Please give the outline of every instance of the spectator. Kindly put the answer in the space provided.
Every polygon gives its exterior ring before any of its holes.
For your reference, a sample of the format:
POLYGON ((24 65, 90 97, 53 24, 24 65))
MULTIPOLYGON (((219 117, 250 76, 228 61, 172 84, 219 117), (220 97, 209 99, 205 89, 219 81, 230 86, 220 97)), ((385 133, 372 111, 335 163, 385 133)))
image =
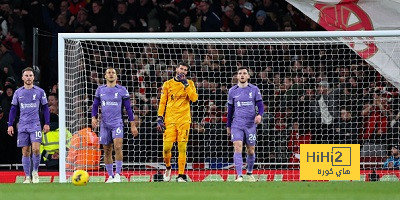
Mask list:
POLYGON ((333 128, 334 122, 337 122, 339 118, 339 110, 337 107, 338 99, 334 99, 336 95, 332 95, 331 92, 330 87, 328 82, 322 81, 317 86, 318 95, 315 102, 314 101, 315 106, 312 106, 313 111, 312 111, 315 116, 316 121, 317 125, 315 133, 313 133, 315 143, 331 143, 333 140, 334 130, 333 128))
POLYGON ((86 0, 69 0, 69 7, 68 9, 72 16, 73 15, 77 15, 79 11, 83 8, 85 8, 86 4, 87 4, 86 0))
POLYGON ((277 31, 278 29, 277 25, 275 24, 267 14, 265 11, 261 10, 259 10, 256 14, 256 22, 254 26, 254 31, 277 31))
POLYGON ((211 4, 209 0, 203 0, 199 3, 198 7, 202 12, 201 32, 220 32, 221 30, 222 25, 220 17, 215 13, 210 5, 211 4))
POLYGON ((355 117, 354 117, 349 109, 343 106, 340 110, 340 120, 336 125, 335 131, 334 142, 336 144, 342 143, 343 144, 358 144, 358 132, 359 134, 358 124, 355 117))
POLYGON ((50 93, 48 96, 48 102, 49 106, 55 106, 58 110, 58 98, 57 94, 53 93, 50 93))
POLYGON ((400 159, 398 145, 393 145, 391 149, 391 155, 385 162, 383 166, 383 169, 400 169, 400 159))
POLYGON ((92 26, 90 27, 89 32, 112 32, 112 19, 109 14, 105 7, 103 9, 103 5, 100 0, 96 0, 92 2, 92 12, 89 17, 88 19, 92 26))
POLYGON ((91 26, 90 22, 87 20, 88 16, 88 12, 85 8, 81 8, 78 12, 75 19, 74 15, 71 19, 70 22, 69 22, 72 27, 72 29, 76 32, 89 32, 89 30, 91 26))
POLYGON ((242 9, 242 13, 240 13, 242 19, 245 24, 250 24, 254 25, 256 20, 256 19, 253 8, 254 8, 253 4, 249 2, 245 2, 242 9))

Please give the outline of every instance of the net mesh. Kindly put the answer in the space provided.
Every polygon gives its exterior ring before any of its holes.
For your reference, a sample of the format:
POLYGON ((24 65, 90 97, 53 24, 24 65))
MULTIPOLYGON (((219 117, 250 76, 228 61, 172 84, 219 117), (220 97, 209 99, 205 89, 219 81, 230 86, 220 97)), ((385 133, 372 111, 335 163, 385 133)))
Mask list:
MULTIPOLYGON (((186 61, 190 66, 188 77, 194 81, 199 95, 199 100, 192 104, 192 123, 187 155, 187 166, 189 178, 196 181, 207 180, 229 180, 233 173, 233 147, 226 132, 227 96, 228 89, 237 83, 236 71, 239 66, 247 66, 250 70, 250 83, 257 85, 262 92, 265 108, 262 124, 258 126, 255 171, 259 176, 259 180, 269 180, 268 175, 273 170, 278 170, 288 180, 298 180, 299 156, 299 145, 312 143, 361 144, 361 170, 382 169, 384 160, 389 156, 391 147, 398 144, 399 111, 399 101, 398 90, 348 46, 362 46, 369 42, 378 42, 383 45, 395 44, 388 54, 396 63, 400 62, 396 55, 399 38, 352 38, 350 45, 349 39, 335 38, 290 38, 188 39, 149 39, 65 40, 65 52, 66 126, 74 135, 67 153, 67 171, 71 172, 76 169, 81 168, 100 174, 104 174, 103 157, 95 135, 82 134, 82 130, 90 126, 91 108, 95 91, 98 86, 105 83, 104 76, 105 70, 109 67, 115 68, 119 75, 119 84, 126 87, 131 95, 131 100, 139 133, 138 138, 133 139, 126 125, 123 146, 124 162, 123 175, 132 181, 151 180, 157 169, 164 169, 162 154, 162 134, 157 133, 156 121, 162 83, 173 77, 175 68, 179 61, 186 61)), ((172 158, 172 168, 177 169, 177 150, 174 146, 172 158)))

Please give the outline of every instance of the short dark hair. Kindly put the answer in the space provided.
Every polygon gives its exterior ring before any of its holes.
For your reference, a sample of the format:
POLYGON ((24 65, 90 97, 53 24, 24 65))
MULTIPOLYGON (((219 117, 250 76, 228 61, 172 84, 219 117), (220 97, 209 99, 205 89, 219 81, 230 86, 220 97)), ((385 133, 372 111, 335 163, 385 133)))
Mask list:
POLYGON ((53 96, 58 100, 58 95, 55 93, 50 93, 48 96, 48 97, 53 96))
POLYGON ((189 69, 190 68, 188 63, 187 63, 183 61, 181 61, 181 63, 180 61, 176 67, 177 68, 181 65, 187 67, 189 69))
POLYGON ((248 73, 249 71, 250 70, 246 67, 242 66, 238 68, 237 71, 238 72, 241 70, 247 70, 248 73))
POLYGON ((27 71, 30 71, 34 73, 34 72, 33 68, 29 67, 25 67, 27 68, 23 69, 22 74, 27 71))

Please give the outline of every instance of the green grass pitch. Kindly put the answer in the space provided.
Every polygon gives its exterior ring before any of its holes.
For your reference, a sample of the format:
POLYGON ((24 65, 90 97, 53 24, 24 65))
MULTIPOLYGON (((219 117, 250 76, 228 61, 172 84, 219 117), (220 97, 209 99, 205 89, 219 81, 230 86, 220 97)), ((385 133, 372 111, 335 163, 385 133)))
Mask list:
POLYGON ((0 184, 0 199, 8 200, 37 199, 48 199, 61 200, 65 199, 84 200, 89 200, 93 199, 100 200, 150 199, 167 200, 165 199, 184 200, 193 200, 197 199, 201 200, 234 199, 247 199, 251 200, 256 199, 305 199, 309 200, 316 199, 341 199, 345 200, 358 199, 400 199, 399 186, 400 182, 262 182, 252 183, 244 182, 240 183, 228 182, 219 182, 165 183, 116 183, 112 184, 98 183, 90 183, 86 186, 75 186, 71 184, 48 183, 38 184, 0 184))

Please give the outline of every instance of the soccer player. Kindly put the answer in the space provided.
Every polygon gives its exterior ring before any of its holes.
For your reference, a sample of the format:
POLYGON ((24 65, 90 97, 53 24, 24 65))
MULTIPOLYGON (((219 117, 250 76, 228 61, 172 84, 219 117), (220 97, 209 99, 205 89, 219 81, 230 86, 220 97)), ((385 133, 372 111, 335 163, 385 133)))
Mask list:
POLYGON ((195 86, 192 80, 188 80, 186 77, 189 68, 188 64, 181 62, 176 66, 176 77, 164 82, 158 110, 158 114, 157 127, 158 131, 163 132, 163 156, 166 167, 166 170, 163 177, 165 181, 171 181, 171 150, 174 142, 178 142, 178 173, 177 182, 187 182, 187 178, 185 174, 186 156, 186 152, 189 135, 191 121, 190 106, 190 102, 196 102, 198 98, 195 86))
POLYGON ((22 148, 22 163, 25 174, 25 179, 23 183, 38 183, 39 179, 38 170, 40 162, 40 147, 42 136, 42 130, 40 120, 40 108, 44 116, 45 124, 42 129, 45 133, 49 131, 50 118, 50 114, 46 95, 43 89, 33 85, 34 77, 33 69, 29 67, 22 70, 22 78, 24 85, 15 91, 11 104, 8 125, 8 134, 13 137, 14 129, 13 125, 18 111, 19 110, 19 118, 17 142, 17 146, 22 148), (31 175, 31 147, 31 145, 33 154, 32 158, 33 162, 33 170, 31 175))
POLYGON ((255 155, 256 135, 256 126, 261 123, 264 107, 262 97, 259 88, 256 86, 248 83, 250 76, 246 67, 239 67, 237 74, 238 84, 230 88, 228 95, 228 107, 227 128, 227 132, 233 142, 234 148, 234 160, 237 176, 236 182, 242 182, 243 180, 242 169, 243 161, 242 157, 243 141, 245 142, 247 150, 247 169, 248 181, 252 182, 256 181, 252 173, 256 157, 255 155), (256 106, 258 110, 256 113, 256 106))
POLYGON ((104 160, 107 172, 109 176, 106 183, 121 182, 120 175, 123 161, 122 144, 124 135, 123 130, 123 117, 122 108, 125 107, 130 123, 131 134, 135 137, 138 135, 138 131, 135 125, 133 112, 130 105, 130 96, 126 88, 117 84, 117 74, 115 68, 108 68, 105 73, 106 85, 99 86, 96 91, 92 109, 92 128, 94 129, 98 126, 98 121, 97 117, 100 104, 101 104, 101 112, 100 135, 99 142, 103 145, 104 153, 104 160), (115 151, 115 158, 116 170, 114 175, 113 168, 113 160, 112 156, 113 146, 115 151))

